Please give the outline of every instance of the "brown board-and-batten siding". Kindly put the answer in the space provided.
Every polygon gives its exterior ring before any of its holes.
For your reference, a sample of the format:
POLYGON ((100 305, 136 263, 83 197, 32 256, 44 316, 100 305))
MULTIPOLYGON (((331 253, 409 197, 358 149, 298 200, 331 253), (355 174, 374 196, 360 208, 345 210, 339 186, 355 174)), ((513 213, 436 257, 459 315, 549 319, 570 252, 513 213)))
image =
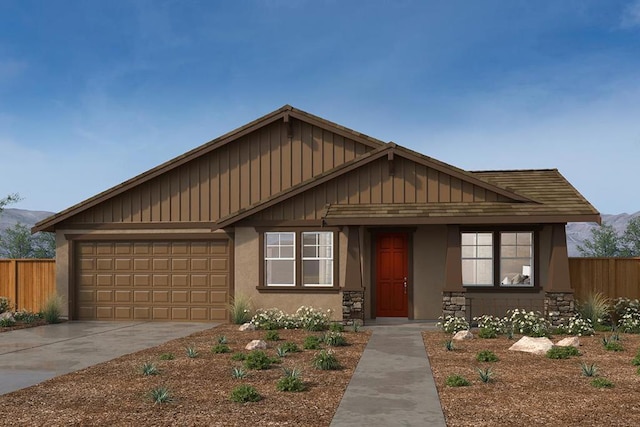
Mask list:
POLYGON ((372 147, 344 136, 291 117, 291 135, 287 124, 280 120, 265 126, 121 193, 67 219, 65 224, 108 224, 212 222, 246 208, 336 167, 370 151, 372 147))

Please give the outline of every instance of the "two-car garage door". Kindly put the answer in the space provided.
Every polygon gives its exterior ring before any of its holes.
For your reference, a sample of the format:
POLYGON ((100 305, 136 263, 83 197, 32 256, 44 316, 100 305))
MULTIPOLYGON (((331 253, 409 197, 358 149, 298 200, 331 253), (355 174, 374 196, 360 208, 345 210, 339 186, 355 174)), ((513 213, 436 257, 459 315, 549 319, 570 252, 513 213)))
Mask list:
POLYGON ((75 318, 82 320, 141 320, 224 321, 227 317, 227 306, 230 289, 230 270, 231 266, 230 243, 228 239, 214 240, 172 241, 77 241, 76 246, 76 289, 75 318))

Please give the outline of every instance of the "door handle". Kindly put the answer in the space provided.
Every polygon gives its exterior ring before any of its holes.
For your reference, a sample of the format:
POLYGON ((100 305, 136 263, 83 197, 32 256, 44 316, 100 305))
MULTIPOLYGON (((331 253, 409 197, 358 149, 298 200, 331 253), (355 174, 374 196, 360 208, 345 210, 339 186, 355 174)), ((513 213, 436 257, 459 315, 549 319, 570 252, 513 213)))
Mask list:
POLYGON ((407 277, 404 277, 403 283, 404 289, 404 294, 407 294, 407 277))

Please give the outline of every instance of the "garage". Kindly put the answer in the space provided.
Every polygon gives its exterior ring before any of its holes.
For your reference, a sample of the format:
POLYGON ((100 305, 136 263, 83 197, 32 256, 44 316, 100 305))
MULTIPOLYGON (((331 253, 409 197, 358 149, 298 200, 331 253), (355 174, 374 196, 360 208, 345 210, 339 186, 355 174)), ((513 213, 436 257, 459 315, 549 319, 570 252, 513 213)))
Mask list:
POLYGON ((212 240, 170 241, 79 241, 75 242, 76 288, 75 318, 79 320, 146 320, 169 321, 225 321, 227 317, 227 304, 229 300, 231 265, 230 242, 227 238, 212 240))

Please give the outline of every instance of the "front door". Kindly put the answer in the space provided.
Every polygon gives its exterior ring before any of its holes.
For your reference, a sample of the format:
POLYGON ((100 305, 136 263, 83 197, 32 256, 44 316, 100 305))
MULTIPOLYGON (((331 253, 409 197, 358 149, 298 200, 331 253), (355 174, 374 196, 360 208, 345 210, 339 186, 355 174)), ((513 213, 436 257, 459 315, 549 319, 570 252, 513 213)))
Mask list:
POLYGON ((377 235, 376 252, 376 301, 377 309, 375 314, 379 317, 408 317, 408 291, 407 287, 408 271, 408 239, 406 233, 382 233, 377 235))

